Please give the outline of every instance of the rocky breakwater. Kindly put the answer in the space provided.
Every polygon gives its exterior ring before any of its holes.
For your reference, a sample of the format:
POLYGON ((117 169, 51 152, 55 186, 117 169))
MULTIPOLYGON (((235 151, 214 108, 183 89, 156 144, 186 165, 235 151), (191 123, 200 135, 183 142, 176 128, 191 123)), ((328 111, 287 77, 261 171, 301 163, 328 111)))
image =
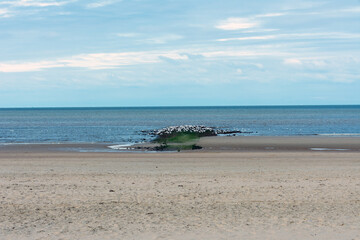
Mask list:
POLYGON ((179 126, 171 126, 157 130, 147 132, 147 134, 155 137, 155 139, 149 143, 140 144, 135 147, 135 149, 162 151, 175 151, 188 150, 201 149, 201 147, 196 144, 200 137, 211 136, 216 136, 217 134, 215 129, 201 125, 181 125, 179 126))
POLYGON ((163 128, 158 130, 146 131, 142 131, 142 134, 150 135, 154 137, 155 139, 149 143, 140 144, 135 147, 137 149, 144 150, 167 151, 173 151, 201 149, 202 147, 197 145, 198 139, 201 137, 216 136, 220 135, 224 136, 225 135, 229 136, 238 134, 244 132, 237 130, 230 130, 218 129, 201 125, 181 125, 179 126, 171 126, 163 128))
POLYGON ((216 131, 212 128, 201 125, 182 125, 178 126, 172 126, 161 129, 155 132, 156 138, 154 142, 161 144, 157 146, 156 145, 155 150, 175 150, 179 151, 184 150, 188 150, 201 149, 201 146, 196 145, 196 143, 200 137, 211 136, 217 136, 216 131))
POLYGON ((155 135, 159 138, 168 138, 173 137, 179 134, 195 134, 199 137, 210 136, 215 136, 217 135, 216 131, 212 128, 201 125, 182 125, 178 126, 172 126, 161 129, 154 132, 154 136, 155 135))

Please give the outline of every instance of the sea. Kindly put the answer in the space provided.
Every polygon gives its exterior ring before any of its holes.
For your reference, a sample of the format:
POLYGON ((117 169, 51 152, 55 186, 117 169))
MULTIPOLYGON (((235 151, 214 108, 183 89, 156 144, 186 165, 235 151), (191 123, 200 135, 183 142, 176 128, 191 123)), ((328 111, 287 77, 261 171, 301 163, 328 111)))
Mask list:
POLYGON ((6 108, 0 109, 0 144, 35 143, 92 143, 129 144, 150 141, 153 137, 146 132, 170 126, 183 125, 203 125, 223 130, 242 131, 236 135, 253 136, 303 136, 312 135, 341 136, 360 136, 360 105, 351 105, 341 106, 245 106, 211 107, 138 107, 54 108, 6 108))

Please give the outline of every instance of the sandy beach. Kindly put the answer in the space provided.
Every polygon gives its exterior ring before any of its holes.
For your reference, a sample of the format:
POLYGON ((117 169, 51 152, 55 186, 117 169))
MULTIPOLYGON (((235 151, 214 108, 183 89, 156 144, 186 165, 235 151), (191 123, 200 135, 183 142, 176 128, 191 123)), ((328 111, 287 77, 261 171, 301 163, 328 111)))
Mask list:
POLYGON ((10 146, 0 148, 0 239, 274 239, 360 239, 360 161, 359 138, 298 138, 294 140, 290 138, 224 138, 202 138, 199 143, 205 148, 198 151, 162 153, 83 153, 48 150, 46 146, 10 146), (310 150, 310 148, 329 148, 323 151, 310 150))

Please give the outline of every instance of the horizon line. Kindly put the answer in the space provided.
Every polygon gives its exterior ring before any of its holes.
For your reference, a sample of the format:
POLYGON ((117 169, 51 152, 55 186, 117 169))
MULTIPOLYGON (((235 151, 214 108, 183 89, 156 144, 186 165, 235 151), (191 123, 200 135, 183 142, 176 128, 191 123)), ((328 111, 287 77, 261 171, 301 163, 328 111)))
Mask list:
POLYGON ((6 109, 61 109, 78 109, 105 108, 158 108, 191 108, 212 107, 306 107, 327 106, 360 106, 360 104, 291 104, 287 105, 277 104, 279 105, 276 104, 272 105, 197 105, 189 106, 191 105, 186 105, 180 106, 182 105, 175 106, 177 105, 159 106, 76 106, 72 107, 62 106, 64 107, 59 106, 53 107, 55 106, 49 106, 41 107, 43 106, 29 107, 0 107, 1 110, 6 109))

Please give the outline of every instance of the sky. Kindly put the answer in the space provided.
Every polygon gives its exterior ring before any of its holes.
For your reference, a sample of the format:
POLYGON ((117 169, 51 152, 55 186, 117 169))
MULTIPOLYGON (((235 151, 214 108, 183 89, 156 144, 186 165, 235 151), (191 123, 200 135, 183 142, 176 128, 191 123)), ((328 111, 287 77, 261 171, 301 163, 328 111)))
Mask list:
POLYGON ((42 107, 159 106, 292 105, 360 104, 360 0, 319 0, 315 1, 285 0, 245 0, 49 0, 0 0, 0 107, 42 107))

